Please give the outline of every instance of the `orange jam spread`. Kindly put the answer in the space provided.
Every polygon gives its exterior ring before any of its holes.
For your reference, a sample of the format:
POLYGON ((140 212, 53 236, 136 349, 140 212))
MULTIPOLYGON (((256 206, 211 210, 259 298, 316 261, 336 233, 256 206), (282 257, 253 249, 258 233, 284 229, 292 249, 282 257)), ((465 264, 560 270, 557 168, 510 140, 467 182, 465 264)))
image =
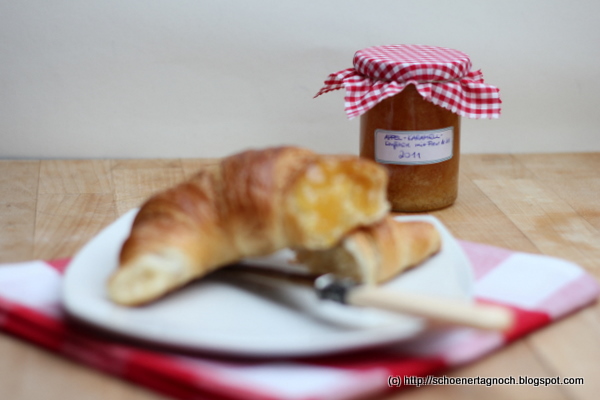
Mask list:
POLYGON ((393 211, 404 212, 421 212, 439 209, 452 205, 457 198, 460 149, 460 116, 446 109, 424 100, 413 85, 408 85, 402 92, 383 100, 360 117, 360 156, 375 160, 387 168, 390 174, 387 194, 393 211))
POLYGON ((344 159, 329 159, 318 162, 310 167, 308 171, 298 179, 294 187, 292 199, 293 208, 299 217, 296 222, 299 226, 299 230, 315 238, 315 242, 327 247, 332 245, 344 234, 358 224, 370 223, 381 217, 388 209, 385 191, 387 179, 385 171, 373 163, 366 163, 355 157, 344 159))

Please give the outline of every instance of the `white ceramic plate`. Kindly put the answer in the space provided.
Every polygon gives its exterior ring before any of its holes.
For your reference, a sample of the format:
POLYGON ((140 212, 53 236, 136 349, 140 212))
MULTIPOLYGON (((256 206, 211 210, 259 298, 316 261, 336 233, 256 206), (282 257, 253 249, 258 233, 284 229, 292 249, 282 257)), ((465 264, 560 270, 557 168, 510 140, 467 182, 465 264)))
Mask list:
MULTIPOLYGON (((128 235, 136 210, 131 210, 103 230, 80 250, 67 268, 63 288, 63 302, 67 311, 76 318, 122 335, 159 344, 214 353, 241 356, 313 356, 351 351, 398 342, 414 336, 426 329, 422 319, 370 309, 362 309, 318 299, 311 286, 285 282, 279 279, 263 279, 251 274, 218 273, 200 280, 152 304, 137 308, 129 308, 116 305, 108 300, 105 293, 105 282, 116 266, 121 245, 128 235)), ((426 220, 436 225, 442 235, 442 250, 423 264, 403 274, 385 286, 394 290, 402 290, 457 299, 472 300, 472 273, 468 260, 459 245, 444 226, 433 216, 398 217, 403 220, 426 220)), ((257 261, 286 266, 289 252, 284 251, 257 261)))

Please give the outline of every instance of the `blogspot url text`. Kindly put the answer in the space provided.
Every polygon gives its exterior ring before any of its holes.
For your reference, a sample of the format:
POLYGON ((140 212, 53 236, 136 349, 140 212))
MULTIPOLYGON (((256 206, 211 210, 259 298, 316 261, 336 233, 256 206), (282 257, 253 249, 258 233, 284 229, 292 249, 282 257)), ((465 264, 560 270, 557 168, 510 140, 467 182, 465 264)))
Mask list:
POLYGON ((432 385, 480 385, 489 387, 497 385, 528 385, 537 387, 540 386, 566 385, 584 385, 584 378, 580 377, 540 377, 518 376, 496 377, 483 377, 479 376, 471 377, 461 377, 439 376, 427 375, 429 376, 406 376, 392 375, 388 377, 388 387, 414 386, 417 387, 432 385))

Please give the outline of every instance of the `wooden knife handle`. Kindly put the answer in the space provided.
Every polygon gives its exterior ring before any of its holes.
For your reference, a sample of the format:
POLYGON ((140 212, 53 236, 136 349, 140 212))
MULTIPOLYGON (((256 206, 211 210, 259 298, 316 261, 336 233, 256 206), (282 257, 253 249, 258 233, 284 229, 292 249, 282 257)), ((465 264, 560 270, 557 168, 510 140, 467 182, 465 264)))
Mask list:
POLYGON ((347 291, 345 303, 357 306, 371 307, 423 317, 435 321, 490 330, 506 330, 512 326, 514 318, 513 314, 510 310, 498 306, 484 305, 409 293, 392 291, 376 287, 360 286, 347 291))

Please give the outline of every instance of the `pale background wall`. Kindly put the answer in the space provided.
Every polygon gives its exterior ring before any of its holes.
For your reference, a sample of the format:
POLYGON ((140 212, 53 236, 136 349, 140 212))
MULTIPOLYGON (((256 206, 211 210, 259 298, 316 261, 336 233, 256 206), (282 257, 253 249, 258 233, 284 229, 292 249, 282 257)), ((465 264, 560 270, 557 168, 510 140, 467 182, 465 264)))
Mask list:
POLYGON ((325 152, 358 152, 358 120, 348 121, 343 111, 342 90, 313 99, 328 73, 351 66, 353 51, 372 45, 414 43, 453 47, 469 54, 476 68, 482 68, 487 82, 500 87, 504 104, 501 120, 463 120, 463 152, 499 152, 600 151, 600 2, 593 0, 415 1, 345 0, 299 1, 273 0, 181 1, 133 0, 0 0, 0 158, 165 157, 221 156, 244 148, 294 143, 325 152))

